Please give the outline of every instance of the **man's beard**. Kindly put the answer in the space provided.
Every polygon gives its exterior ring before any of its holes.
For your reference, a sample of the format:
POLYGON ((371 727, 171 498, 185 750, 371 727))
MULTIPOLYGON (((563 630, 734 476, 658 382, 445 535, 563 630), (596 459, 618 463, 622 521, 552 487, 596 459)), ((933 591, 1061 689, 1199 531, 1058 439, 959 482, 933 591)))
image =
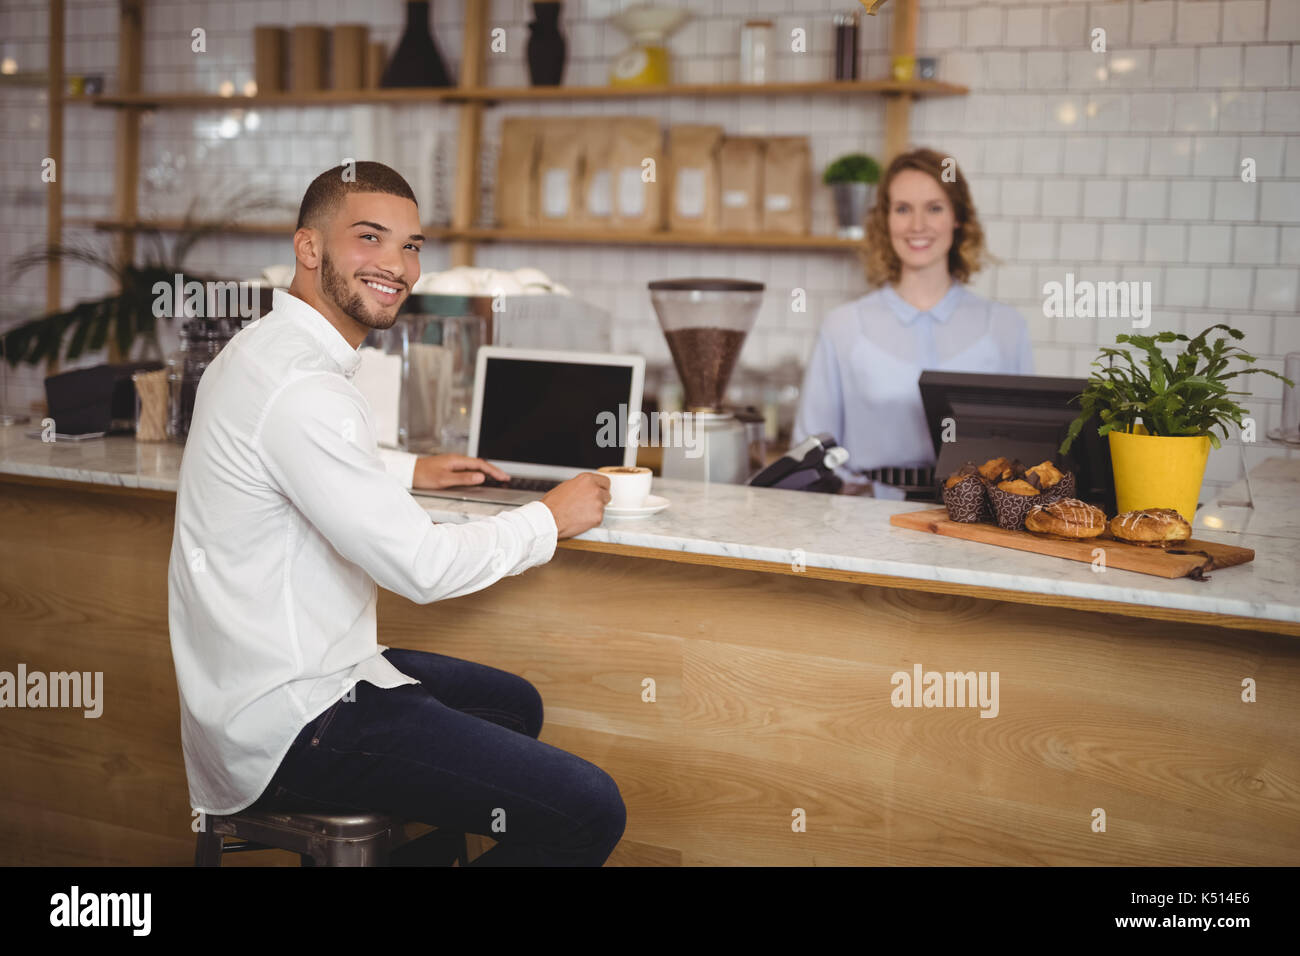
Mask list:
POLYGON ((322 253, 322 285, 324 294, 339 309, 354 320, 372 329, 386 330, 392 327, 396 321, 397 311, 390 318, 369 310, 361 292, 350 290, 342 273, 334 269, 328 254, 322 253))

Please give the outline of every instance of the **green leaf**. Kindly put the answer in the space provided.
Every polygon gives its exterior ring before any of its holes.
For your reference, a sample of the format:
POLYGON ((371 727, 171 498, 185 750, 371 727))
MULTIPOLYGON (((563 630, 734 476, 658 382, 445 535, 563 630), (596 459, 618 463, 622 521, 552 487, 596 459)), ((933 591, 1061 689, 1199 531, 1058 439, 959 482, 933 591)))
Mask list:
POLYGON ((1116 335, 1116 344, 1133 346, 1140 360, 1128 349, 1102 346, 1080 402, 1081 416, 1101 418, 1100 435, 1141 423, 1152 435, 1184 435, 1211 434, 1215 426, 1226 431, 1228 422, 1239 424, 1244 411, 1230 396, 1248 396, 1249 392, 1229 390, 1228 383, 1238 375, 1259 371, 1286 381, 1270 369, 1232 368, 1232 363, 1249 366, 1256 358, 1230 342, 1244 338, 1244 333, 1218 323, 1193 336, 1163 330, 1150 335, 1123 333, 1116 335), (1175 342, 1187 343, 1172 362, 1162 347, 1175 342), (1215 331, 1226 332, 1209 340, 1215 331))
POLYGON ((878 162, 871 156, 861 153, 852 153, 840 157, 826 167, 823 176, 823 183, 827 185, 838 183, 861 182, 870 184, 879 183, 881 170, 878 162))
POLYGON ((82 354, 88 333, 95 317, 95 312, 89 304, 82 303, 73 309, 73 323, 74 331, 67 347, 66 356, 69 361, 75 360, 82 354))

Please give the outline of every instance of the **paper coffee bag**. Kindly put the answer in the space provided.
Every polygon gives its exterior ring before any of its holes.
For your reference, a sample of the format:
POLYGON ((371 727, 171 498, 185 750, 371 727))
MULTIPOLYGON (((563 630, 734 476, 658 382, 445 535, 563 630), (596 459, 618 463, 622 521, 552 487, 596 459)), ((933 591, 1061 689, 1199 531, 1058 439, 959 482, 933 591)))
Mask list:
POLYGON ((613 200, 613 227, 633 231, 657 231, 663 228, 666 190, 664 186, 665 160, 660 123, 653 117, 636 116, 614 120, 614 141, 611 153, 613 200))
POLYGON ((614 166, 611 153, 614 140, 613 131, 607 117, 588 117, 583 121, 580 136, 582 142, 583 160, 579 194, 579 220, 583 225, 608 227, 612 222, 614 210, 614 166))
POLYGON ((758 233, 762 226, 764 140, 760 137, 725 137, 719 151, 719 229, 724 232, 758 233))
POLYGON ((669 163, 672 181, 671 197, 669 207, 669 228, 674 231, 702 233, 717 232, 719 217, 719 189, 718 152, 723 140, 722 126, 684 124, 672 127, 669 132, 669 163))
POLYGON ((536 174, 541 129, 539 120, 532 117, 506 117, 502 122, 496 193, 496 221, 502 227, 536 228, 538 224, 536 174))
POLYGON ((537 176, 537 202, 539 225, 543 228, 560 226, 573 227, 579 223, 578 207, 582 173, 583 145, 580 135, 582 121, 575 118, 548 118, 544 124, 537 176))
POLYGON ((766 142, 763 172, 763 206, 762 229, 766 233, 808 234, 811 223, 811 155, 807 137, 769 137, 766 142))

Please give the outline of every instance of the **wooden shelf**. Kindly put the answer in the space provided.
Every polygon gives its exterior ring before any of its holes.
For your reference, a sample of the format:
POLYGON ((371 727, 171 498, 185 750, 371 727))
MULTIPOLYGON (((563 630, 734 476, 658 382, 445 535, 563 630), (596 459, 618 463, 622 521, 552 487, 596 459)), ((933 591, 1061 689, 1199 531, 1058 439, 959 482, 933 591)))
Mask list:
MULTIPOLYGON (((589 244, 628 246, 846 252, 860 248, 862 242, 829 236, 734 234, 625 233, 587 229, 517 229, 470 227, 479 197, 479 159, 485 107, 509 101, 626 101, 650 98, 843 97, 841 108, 876 111, 883 106, 885 163, 909 144, 911 107, 918 98, 969 94, 967 86, 932 80, 898 81, 890 78, 812 82, 680 84, 644 87, 607 86, 493 87, 485 85, 491 0, 464 0, 463 55, 458 86, 438 88, 331 90, 226 96, 199 90, 141 92, 146 0, 121 0, 118 19, 118 92, 71 96, 54 94, 49 97, 50 156, 62 163, 62 112, 65 104, 116 109, 115 205, 106 217, 71 220, 68 224, 116 232, 115 244, 128 260, 134 255, 135 233, 145 230, 177 231, 194 227, 181 219, 141 219, 138 207, 141 121, 146 110, 236 110, 447 103, 455 108, 459 122, 451 219, 460 226, 424 227, 429 238, 447 242, 450 265, 473 265, 476 245, 486 242, 549 243, 559 246, 589 244)), ((892 0, 891 57, 914 57, 919 0, 892 0)), ((212 227, 217 234, 289 238, 293 223, 242 222, 212 227)), ((63 0, 50 0, 50 65, 62 87, 63 0)), ((49 241, 57 241, 62 227, 61 184, 52 184, 47 219, 49 241)), ((61 297, 57 264, 47 271, 47 304, 54 309, 61 297)))
MULTIPOLYGON (((88 227, 103 231, 122 232, 135 232, 149 230, 168 232, 187 230, 202 223, 187 223, 179 219, 147 220, 134 220, 127 222, 107 219, 67 218, 64 224, 75 227, 88 227)), ((295 223, 231 223, 220 226, 217 232, 224 234, 264 235, 278 235, 291 236, 295 229, 295 223)))
POLYGON ((10 74, 0 73, 0 87, 21 87, 44 88, 49 86, 49 78, 47 72, 37 72, 29 71, 10 74))
POLYGON ((475 87, 357 90, 331 90, 311 92, 224 96, 210 93, 143 93, 64 97, 65 102, 117 108, 180 109, 238 109, 315 106, 406 104, 444 101, 453 103, 554 100, 595 100, 658 97, 713 97, 846 94, 908 94, 914 96, 944 96, 965 95, 969 88, 955 84, 925 80, 901 81, 882 80, 792 82, 761 84, 726 83, 716 84, 681 84, 649 87, 575 86, 504 88, 475 87))
POLYGON ((968 87, 936 81, 915 80, 903 82, 886 79, 880 80, 788 82, 757 84, 735 83, 684 84, 644 87, 623 87, 601 86, 575 87, 478 88, 458 91, 456 98, 468 101, 603 99, 692 96, 717 97, 750 96, 847 94, 908 94, 922 96, 947 96, 968 94, 968 87))
POLYGON ((392 89, 334 90, 227 96, 203 92, 110 94, 64 97, 67 103, 119 108, 129 107, 152 109, 263 109, 282 107, 401 104, 446 101, 458 96, 462 102, 465 98, 457 88, 429 88, 425 89, 392 89))
MULTIPOLYGON (((861 245, 862 240, 844 239, 832 236, 813 235, 728 233, 697 234, 663 231, 650 233, 567 229, 532 229, 477 227, 459 230, 444 226, 424 226, 426 238, 450 241, 597 244, 608 245, 714 247, 819 251, 853 250, 861 245)), ((146 230, 177 231, 192 227, 181 220, 139 220, 128 222, 104 219, 67 219, 67 225, 89 227, 104 231, 130 232, 146 230)), ((238 223, 222 226, 217 232, 230 234, 291 236, 294 231, 294 223, 238 223)))
MULTIPOLYGON (((67 218, 65 224, 76 227, 87 227, 102 231, 121 232, 135 232, 149 230, 172 232, 190 229, 204 223, 187 223, 180 219, 138 220, 127 222, 109 219, 77 218, 67 218)), ((296 228, 293 222, 274 223, 270 222, 251 223, 232 223, 221 225, 214 231, 220 234, 266 235, 292 236, 296 228)), ((424 230, 427 238, 449 238, 452 231, 446 227, 426 226, 424 230)))
POLYGON ((517 229, 479 227, 453 231, 451 238, 480 242, 552 242, 586 244, 756 248, 796 250, 851 250, 861 245, 862 240, 841 239, 833 236, 779 234, 722 233, 698 234, 664 231, 648 233, 570 229, 517 229))

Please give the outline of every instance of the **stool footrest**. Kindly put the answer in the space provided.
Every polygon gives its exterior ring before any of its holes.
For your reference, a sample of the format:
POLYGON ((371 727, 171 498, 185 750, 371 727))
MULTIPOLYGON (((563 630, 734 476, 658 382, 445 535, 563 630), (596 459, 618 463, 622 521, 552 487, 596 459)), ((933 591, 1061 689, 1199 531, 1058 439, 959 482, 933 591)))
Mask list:
MULTIPOLYGON (((277 849, 297 854, 304 865, 325 866, 386 866, 392 850, 406 842, 402 821, 382 812, 301 812, 249 809, 231 815, 206 817, 206 831, 197 834, 195 866, 220 866, 222 854, 268 849, 277 849), (227 836, 243 842, 225 845, 227 836)), ((457 857, 463 864, 469 859, 462 835, 457 857)))
POLYGON ((270 844, 259 843, 245 840, 241 842, 227 844, 223 844, 222 849, 222 854, 271 849, 280 849, 270 844))

